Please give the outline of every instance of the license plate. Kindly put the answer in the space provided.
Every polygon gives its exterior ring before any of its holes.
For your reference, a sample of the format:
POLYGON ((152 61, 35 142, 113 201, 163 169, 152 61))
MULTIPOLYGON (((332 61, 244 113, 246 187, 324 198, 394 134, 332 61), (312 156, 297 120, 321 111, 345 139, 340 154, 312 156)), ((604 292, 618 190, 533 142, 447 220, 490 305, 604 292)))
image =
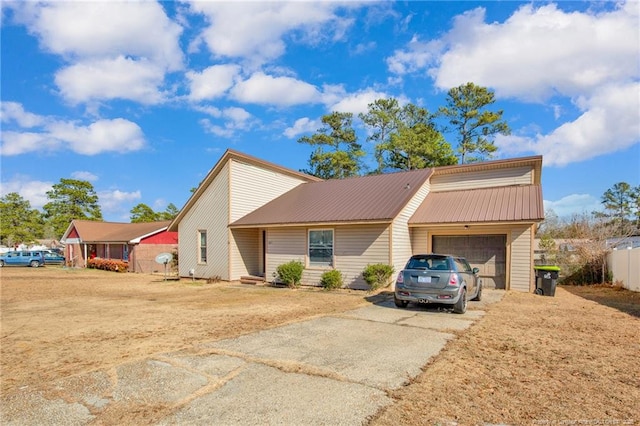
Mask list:
POLYGON ((418 283, 422 283, 425 284, 431 283, 431 277, 429 276, 418 276, 418 283))

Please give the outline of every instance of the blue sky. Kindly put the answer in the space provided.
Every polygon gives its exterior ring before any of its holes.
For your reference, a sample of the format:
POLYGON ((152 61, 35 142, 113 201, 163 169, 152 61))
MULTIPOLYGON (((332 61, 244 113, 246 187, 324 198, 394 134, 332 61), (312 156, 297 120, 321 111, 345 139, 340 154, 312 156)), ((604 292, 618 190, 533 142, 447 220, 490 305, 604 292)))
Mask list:
MULTIPOLYGON (((105 220, 129 222, 131 208, 141 202, 160 212, 173 202, 179 209, 228 147, 296 170, 306 168, 312 148, 296 140, 319 129, 321 116, 334 111, 361 113, 376 99, 392 97, 434 110, 443 105, 447 90, 470 81, 493 90, 513 134, 496 138, 497 159, 543 154, 542 182, 545 205, 561 216, 598 210, 602 193, 619 181, 640 185, 640 3, 634 2, 367 2, 22 2, 3 1, 1 35, 1 195, 16 191, 38 209, 47 202, 45 193, 62 178, 88 179, 97 191, 105 220)), ((358 118, 353 121, 373 166, 372 147, 358 118)))

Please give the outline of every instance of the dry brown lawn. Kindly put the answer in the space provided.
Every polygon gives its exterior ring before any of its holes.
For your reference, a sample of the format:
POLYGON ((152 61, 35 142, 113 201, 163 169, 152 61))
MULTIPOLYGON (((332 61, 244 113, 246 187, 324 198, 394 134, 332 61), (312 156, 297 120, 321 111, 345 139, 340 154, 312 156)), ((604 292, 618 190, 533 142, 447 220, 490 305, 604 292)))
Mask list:
MULTIPOLYGON (((554 298, 509 292, 501 302, 489 306, 485 317, 446 346, 415 380, 392 394, 396 402, 384 409, 369 422, 373 425, 527 424, 639 424, 640 378, 640 294, 606 287, 560 287, 554 298)), ((31 389, 43 388, 56 379, 112 366, 157 354, 317 316, 340 312, 370 303, 371 294, 357 291, 327 292, 315 289, 289 289, 184 280, 164 282, 162 276, 126 274, 47 267, 43 268, 4 268, 0 270, 0 390, 4 399, 26 385, 31 389)))
POLYGON ((469 330, 453 341, 432 361, 414 381, 394 394, 396 403, 386 408, 372 421, 371 425, 469 425, 490 424, 533 425, 640 425, 640 293, 603 286, 587 287, 561 287, 553 298, 513 292, 508 292, 502 302, 490 306, 487 315, 469 330))

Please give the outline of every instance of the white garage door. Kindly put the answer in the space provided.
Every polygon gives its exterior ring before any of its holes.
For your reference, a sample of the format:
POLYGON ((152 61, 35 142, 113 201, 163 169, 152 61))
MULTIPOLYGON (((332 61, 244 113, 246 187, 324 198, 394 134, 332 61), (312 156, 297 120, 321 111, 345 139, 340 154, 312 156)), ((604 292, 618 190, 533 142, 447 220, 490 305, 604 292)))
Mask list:
POLYGON ((478 267, 480 270, 480 275, 483 279, 483 285, 486 288, 495 288, 504 289, 506 285, 506 235, 472 235, 470 236, 433 236, 432 246, 434 253, 449 254, 465 257, 473 267, 478 267))

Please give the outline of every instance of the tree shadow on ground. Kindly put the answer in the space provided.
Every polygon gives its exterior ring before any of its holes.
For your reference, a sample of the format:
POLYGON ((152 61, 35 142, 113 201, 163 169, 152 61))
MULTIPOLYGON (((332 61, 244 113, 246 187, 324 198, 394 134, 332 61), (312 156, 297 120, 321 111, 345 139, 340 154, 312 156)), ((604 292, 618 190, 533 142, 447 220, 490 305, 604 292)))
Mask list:
POLYGON ((562 288, 575 295, 618 310, 633 316, 640 318, 640 292, 634 292, 618 286, 604 285, 593 285, 577 286, 569 285, 567 286, 562 286, 562 288))

